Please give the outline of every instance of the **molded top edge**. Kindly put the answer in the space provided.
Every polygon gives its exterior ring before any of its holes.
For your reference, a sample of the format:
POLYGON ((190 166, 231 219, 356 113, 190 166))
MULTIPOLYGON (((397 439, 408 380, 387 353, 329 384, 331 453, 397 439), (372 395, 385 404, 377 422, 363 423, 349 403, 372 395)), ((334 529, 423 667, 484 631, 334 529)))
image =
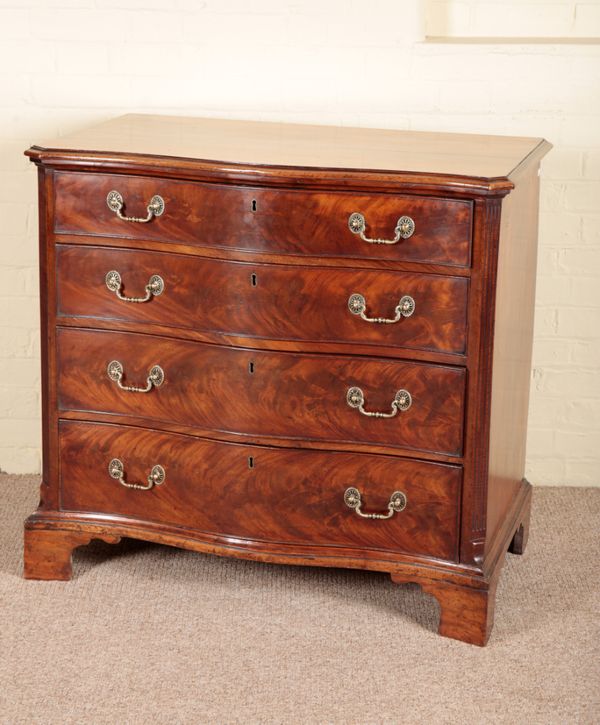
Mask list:
POLYGON ((340 182, 344 176, 350 181, 363 178, 391 184, 404 183, 470 191, 477 194, 506 195, 514 185, 510 177, 524 166, 542 157, 552 146, 542 139, 450 133, 439 133, 198 118, 129 114, 31 148, 25 153, 37 163, 61 167, 110 168, 163 171, 170 174, 180 169, 184 176, 192 176, 194 172, 220 174, 232 180, 256 175, 266 181, 270 177, 284 177, 292 169, 308 185, 325 177, 340 182))

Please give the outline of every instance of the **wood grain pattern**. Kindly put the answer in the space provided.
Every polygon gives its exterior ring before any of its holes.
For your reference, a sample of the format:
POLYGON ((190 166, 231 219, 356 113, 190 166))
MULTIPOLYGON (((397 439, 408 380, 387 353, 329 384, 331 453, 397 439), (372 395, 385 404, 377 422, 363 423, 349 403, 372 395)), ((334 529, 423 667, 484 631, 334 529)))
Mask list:
POLYGON ((302 168, 312 168, 321 176, 329 169, 357 170, 400 171, 429 175, 463 176, 489 180, 510 176, 523 160, 545 143, 542 139, 519 137, 359 128, 185 117, 143 114, 128 114, 59 139, 52 139, 30 150, 30 157, 37 158, 43 150, 54 153, 72 151, 81 159, 98 152, 106 156, 121 154, 136 158, 159 157, 173 159, 181 168, 188 160, 209 160, 234 165, 292 167, 295 174, 302 168))
POLYGON ((40 506, 57 507, 57 490, 52 484, 56 479, 55 472, 56 460, 52 454, 53 446, 51 421, 56 412, 56 403, 54 395, 56 381, 52 373, 55 350, 54 337, 55 328, 54 321, 56 304, 54 298, 54 247, 48 243, 51 233, 48 227, 52 225, 53 218, 51 205, 52 191, 52 173, 42 167, 38 167, 38 229, 40 310, 40 348, 42 360, 41 371, 41 393, 40 398, 42 419, 44 423, 42 427, 42 479, 40 487, 40 506))
POLYGON ((427 274, 417 274, 232 262, 145 251, 58 245, 58 315, 63 316, 160 324, 181 330, 195 330, 238 336, 317 342, 328 342, 370 345, 375 349, 381 346, 460 354, 465 352, 468 281, 462 278, 427 274), (355 293, 361 293, 367 301, 367 316, 393 317, 400 298, 409 294, 416 301, 415 313, 392 325, 369 323, 348 311, 348 298, 355 293), (141 296, 152 274, 161 274, 166 291, 146 304, 132 304, 121 301, 105 285, 105 273, 116 268, 122 276, 124 295, 141 296))
POLYGON ((487 491, 486 526, 489 542, 503 521, 524 476, 527 433, 535 300, 537 249, 539 179, 535 165, 517 179, 514 192, 504 201, 499 238, 498 269, 490 417, 489 481, 487 491))
POLYGON ((223 347, 138 334, 58 328, 59 406, 60 410, 97 411, 145 418, 159 425, 162 420, 251 435, 264 435, 327 441, 351 441, 446 453, 457 456, 461 455, 465 375, 463 369, 370 358, 280 353, 223 347), (413 397, 412 407, 390 419, 367 418, 346 404, 347 390, 355 385, 364 390, 366 410, 389 412, 393 398, 399 389, 407 389, 413 397), (146 395, 121 391, 107 375, 107 366, 113 360, 121 361, 125 372, 124 385, 144 386, 150 367, 158 363, 164 370, 166 382, 146 395))
POLYGON ((523 479, 506 515, 501 528, 491 537, 486 552, 487 556, 480 576, 471 578, 446 576, 432 577, 421 572, 391 571, 391 579, 397 583, 413 582, 420 585, 424 591, 435 597, 440 606, 439 634, 483 647, 488 641, 493 625, 497 584, 507 551, 516 554, 523 554, 527 541, 531 509, 531 485, 523 479))
POLYGON ((96 174, 58 173, 54 192, 58 203, 54 229, 58 233, 78 233, 192 243, 259 252, 417 261, 468 266, 470 258, 471 202, 402 195, 326 193, 236 187, 214 184, 189 183, 163 179, 96 174), (392 245, 372 244, 363 241, 348 229, 348 217, 356 211, 365 215, 368 237, 393 238, 398 219, 407 214, 415 221, 415 232, 411 237, 392 245), (121 193, 125 201, 124 214, 145 218, 147 205, 155 194, 162 196, 165 203, 165 212, 145 225, 121 220, 106 205, 106 196, 113 188, 121 193))
MULTIPOLYGON (((474 645, 483 646, 487 644, 493 624, 497 578, 483 588, 475 588, 445 581, 422 579, 416 582, 420 584, 423 590, 436 598, 440 606, 440 619, 438 631, 440 635, 460 640, 474 645)), ((408 580, 403 576, 392 575, 392 580, 397 583, 403 583, 408 580)))
POLYGON ((477 200, 474 230, 474 247, 476 263, 472 271, 469 315, 468 346, 470 353, 467 363, 469 387, 467 394, 469 409, 467 414, 466 437, 465 474, 470 482, 463 499, 461 555, 465 561, 479 562, 483 560, 486 535, 485 529, 489 455, 489 418, 492 372, 492 356, 494 341, 495 300, 496 288, 496 264, 502 199, 477 200))
POLYGON ((235 445, 127 427, 65 422, 61 424, 61 505, 63 510, 103 513, 191 528, 200 533, 219 534, 231 539, 313 544, 325 547, 346 546, 413 553, 447 559, 456 558, 458 509, 461 475, 460 468, 378 456, 235 445), (388 520, 368 520, 360 517, 343 503, 344 492, 349 485, 361 489, 365 511, 386 513, 391 493, 401 489, 407 496, 406 509, 388 520), (127 482, 145 482, 151 467, 159 462, 167 472, 164 483, 148 491, 127 489, 108 475, 108 464, 115 456, 124 462, 127 482))
POLYGON ((390 573, 394 581, 418 583, 441 602, 440 634, 484 645, 492 625, 496 586, 506 552, 523 553, 529 529, 531 486, 522 478, 530 355, 539 161, 551 146, 542 140, 411 133, 129 116, 27 153, 40 168, 40 237, 44 442, 44 467, 40 507, 25 523, 25 575, 30 578, 68 579, 72 549, 98 537, 110 542, 128 536, 215 554, 288 564, 367 568, 390 573), (366 297, 369 317, 391 317, 400 296, 410 293, 417 303, 415 314, 396 325, 370 325, 347 311, 348 297, 356 292, 366 297), (370 245, 348 231, 348 215, 364 213, 369 237, 391 237, 399 215, 410 215, 417 222, 415 235, 395 245, 370 245), (343 493, 350 484, 361 490, 366 511, 384 513, 392 491, 402 489, 409 499, 405 510, 386 521, 363 519, 343 504, 343 493), (166 291, 146 305, 127 305, 106 289, 103 278, 111 268, 122 273, 125 294, 138 297, 152 274, 164 276, 166 291), (414 396, 411 409, 391 419, 366 418, 346 404, 350 386, 362 387, 367 411, 389 411, 395 391, 404 387, 414 396), (152 194, 163 195, 166 213, 144 225, 119 220, 106 206, 106 194, 114 187, 124 195, 127 215, 143 216, 152 194), (106 365, 116 358, 125 366, 125 384, 143 385, 151 365, 161 364, 167 378, 161 387, 145 394, 122 391, 107 376, 106 365), (112 457, 123 459, 128 481, 142 481, 156 462, 166 467, 166 483, 149 491, 128 490, 107 474, 112 457))
POLYGON ((467 267, 400 260, 382 260, 371 258, 358 260, 350 257, 327 257, 281 254, 222 248, 195 243, 167 242, 156 240, 149 242, 143 239, 111 237, 101 237, 83 234, 54 234, 53 238, 57 244, 97 247, 101 246, 129 251, 133 250, 152 251, 181 254, 224 261, 323 267, 342 270, 365 269, 387 271, 409 272, 466 278, 471 277, 471 267, 467 267))
POLYGON ((108 543, 118 543, 121 537, 112 535, 107 532, 95 534, 86 532, 34 529, 27 527, 24 533, 24 578, 39 580, 53 580, 66 581, 71 579, 72 573, 72 553, 75 548, 89 544, 92 539, 100 539, 108 543))
POLYGON ((81 545, 96 537, 113 543, 123 536, 138 538, 201 552, 265 562, 314 566, 362 568, 390 572, 395 583, 414 582, 437 599, 441 607, 440 634, 481 646, 486 642, 492 625, 494 601, 498 577, 505 558, 505 546, 515 531, 520 535, 519 522, 528 522, 531 500, 531 487, 526 482, 521 489, 522 495, 515 500, 516 505, 505 525, 506 532, 494 557, 487 571, 483 572, 471 566, 442 559, 432 559, 413 554, 348 546, 325 547, 321 545, 249 540, 225 537, 220 534, 199 533, 196 529, 188 529, 150 521, 141 521, 113 514, 107 515, 96 512, 38 511, 27 520, 25 525, 26 575, 30 578, 69 578, 71 574, 70 557, 73 547, 81 545))

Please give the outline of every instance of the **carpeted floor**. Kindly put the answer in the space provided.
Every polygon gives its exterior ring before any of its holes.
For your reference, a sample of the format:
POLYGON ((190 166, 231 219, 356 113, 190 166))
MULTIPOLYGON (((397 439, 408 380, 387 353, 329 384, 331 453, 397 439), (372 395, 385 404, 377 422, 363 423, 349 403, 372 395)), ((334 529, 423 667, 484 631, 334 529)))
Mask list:
POLYGON ((599 635, 600 559, 600 489, 535 489, 531 537, 525 557, 508 556, 498 590, 495 627, 487 649, 478 648, 436 636, 437 604, 413 585, 396 586, 384 575, 364 572, 285 567, 216 558, 134 541, 112 546, 96 542, 74 554, 74 578, 70 583, 24 581, 21 577, 21 521, 37 505, 37 478, 0 475, 0 722, 69 724, 228 723, 468 723, 600 723, 600 639, 599 635))

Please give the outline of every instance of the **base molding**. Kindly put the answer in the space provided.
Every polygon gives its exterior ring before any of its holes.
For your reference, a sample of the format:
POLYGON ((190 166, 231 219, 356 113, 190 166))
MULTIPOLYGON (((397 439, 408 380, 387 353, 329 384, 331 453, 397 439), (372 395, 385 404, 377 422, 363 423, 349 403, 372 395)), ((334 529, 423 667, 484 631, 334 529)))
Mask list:
POLYGON ((415 583, 439 601, 441 611, 439 629, 441 635, 478 645, 485 645, 492 629, 496 587, 506 552, 522 553, 527 540, 531 501, 531 485, 524 480, 507 526, 503 527, 502 538, 496 536, 483 568, 438 560, 425 560, 414 557, 356 550, 337 553, 324 547, 268 544, 261 542, 224 543, 215 537, 213 542, 202 536, 149 523, 103 519, 102 516, 39 510, 26 520, 24 534, 24 577, 28 579, 67 581, 72 577, 72 553, 75 548, 89 544, 92 538, 115 544, 123 538, 133 538, 221 556, 241 558, 270 563, 364 569, 389 573, 394 583, 415 583))

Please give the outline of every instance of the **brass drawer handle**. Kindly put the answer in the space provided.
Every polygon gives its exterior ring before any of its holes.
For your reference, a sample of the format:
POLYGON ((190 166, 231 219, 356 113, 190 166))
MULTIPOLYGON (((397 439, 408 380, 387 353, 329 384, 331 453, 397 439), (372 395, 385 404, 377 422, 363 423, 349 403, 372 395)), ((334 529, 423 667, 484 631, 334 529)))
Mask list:
POLYGON ((388 413, 365 411, 364 406, 365 398, 362 390, 357 387, 352 387, 348 389, 346 398, 348 406, 358 409, 364 416, 379 418, 392 418, 396 416, 399 411, 405 411, 409 409, 412 403, 412 398, 409 392, 403 389, 398 390, 391 404, 392 411, 388 413))
POLYGON ((395 513, 400 512, 405 509, 407 502, 406 495, 400 491, 395 491, 391 496, 388 505, 388 511, 386 514, 370 513, 364 513, 361 509, 362 501, 360 491, 354 487, 348 487, 344 494, 344 501, 347 506, 355 511, 362 518, 383 520, 391 518, 395 513))
POLYGON ((163 369, 158 365, 154 365, 149 371, 145 387, 123 385, 122 380, 124 373, 123 365, 118 360, 112 360, 107 367, 107 373, 109 378, 116 383, 120 389, 128 392, 147 393, 151 391, 153 387, 157 387, 161 386, 165 378, 163 369))
POLYGON ((133 217, 123 215, 121 211, 124 205, 124 200, 122 195, 116 190, 111 190, 108 194, 106 200, 107 206, 116 214, 119 219, 130 222, 141 223, 149 223, 154 217, 158 217, 162 215, 165 209, 165 204, 163 198, 158 195, 154 195, 147 207, 147 216, 144 218, 133 217))
POLYGON ((350 296, 348 300, 348 307, 351 313, 359 316, 364 320, 371 323, 390 324, 397 323, 403 317, 409 317, 415 312, 415 300, 410 296, 406 295, 401 297, 395 309, 395 314, 394 318, 371 318, 366 315, 366 301, 363 295, 356 293, 350 296))
POLYGON ((147 478, 148 483, 144 484, 128 483, 125 479, 124 465, 121 460, 115 458, 110 461, 108 468, 109 475, 114 479, 118 480, 123 487, 140 490, 149 490, 155 486, 161 485, 167 476, 164 469, 161 465, 154 465, 151 470, 147 478))
POLYGON ((123 295, 121 291, 123 286, 121 276, 117 270, 111 270, 106 274, 105 283, 108 289, 116 294, 119 299, 126 302, 139 303, 147 302, 155 296, 159 296, 164 290, 164 280, 158 275, 152 275, 149 280, 145 288, 146 293, 144 297, 128 297, 123 295))
POLYGON ((366 224, 365 218, 361 213, 355 212, 349 216, 348 222, 348 226, 351 232, 359 235, 363 241, 374 244, 396 244, 402 239, 406 239, 412 236, 415 230, 415 222, 410 216, 403 216, 398 219, 395 229, 395 235, 393 239, 368 238, 365 234, 366 224))

